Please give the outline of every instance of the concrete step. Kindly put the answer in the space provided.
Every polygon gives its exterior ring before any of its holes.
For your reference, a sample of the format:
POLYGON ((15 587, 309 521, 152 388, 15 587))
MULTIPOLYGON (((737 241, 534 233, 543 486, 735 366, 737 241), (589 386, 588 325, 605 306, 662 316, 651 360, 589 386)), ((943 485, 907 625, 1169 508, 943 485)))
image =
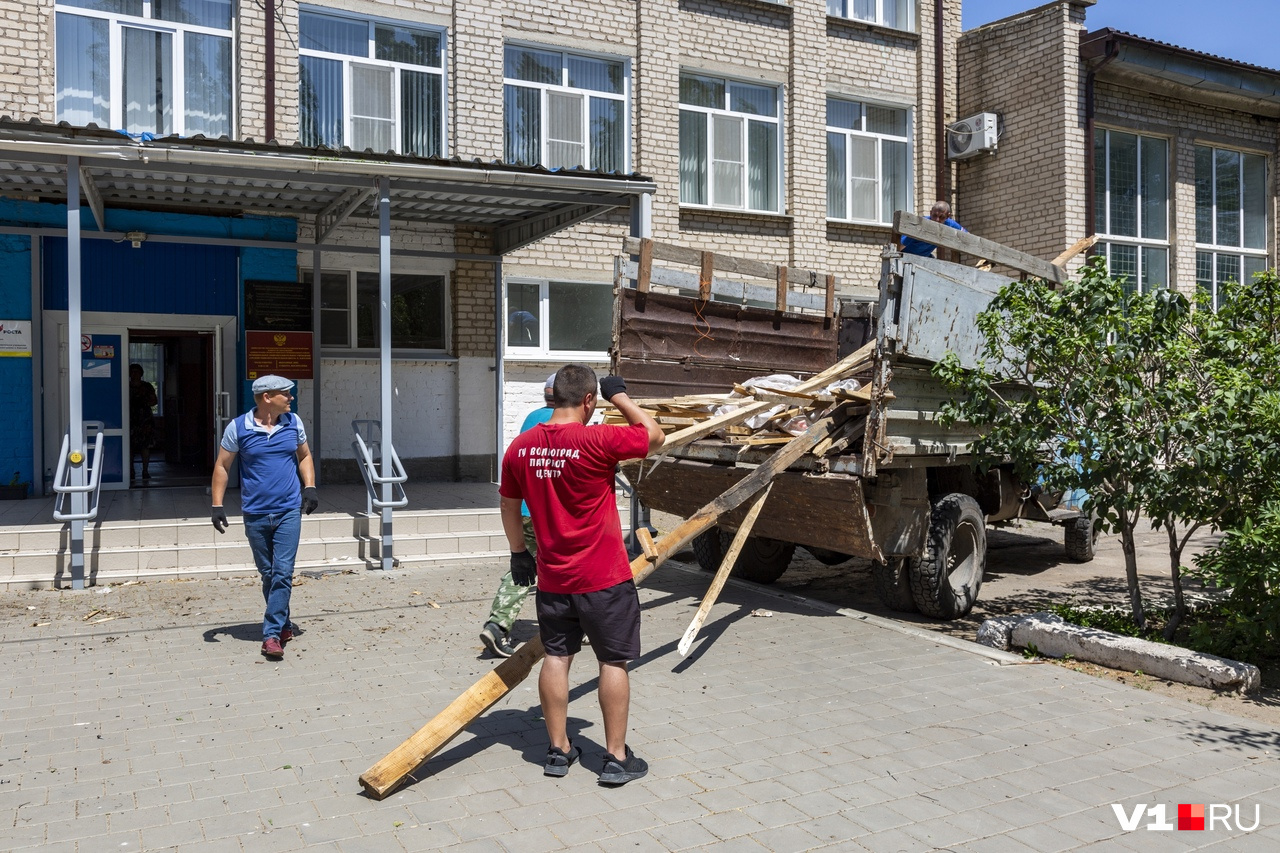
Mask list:
MULTIPOLYGON (((85 567, 90 583, 100 584, 132 580, 237 576, 257 574, 240 518, 234 516, 225 534, 219 534, 206 519, 172 519, 143 522, 110 522, 85 529, 85 567)), ((393 517, 393 555, 400 566, 422 566, 467 560, 505 560, 509 551, 497 508, 396 512, 393 517)), ((299 571, 381 567, 380 518, 346 514, 317 514, 303 519, 296 567, 299 571)), ((69 532, 65 526, 49 524, 19 527, 15 536, 6 536, 17 548, 0 548, 0 587, 41 588, 70 584, 69 532)), ((622 514, 623 530, 628 530, 626 514, 622 514)))

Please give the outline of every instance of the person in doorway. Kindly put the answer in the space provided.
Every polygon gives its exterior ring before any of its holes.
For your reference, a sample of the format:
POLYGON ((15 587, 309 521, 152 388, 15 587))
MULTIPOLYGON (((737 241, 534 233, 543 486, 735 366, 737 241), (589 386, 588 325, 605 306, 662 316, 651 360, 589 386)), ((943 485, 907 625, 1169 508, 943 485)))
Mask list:
MULTIPOLYGON (((900 240, 904 253, 927 257, 933 257, 937 247, 933 244, 911 237, 903 235, 900 240)), ((941 223, 963 232, 968 232, 959 222, 952 218, 950 205, 944 201, 938 201, 932 207, 929 218, 934 221, 941 223)))
MULTIPOLYGON (((534 587, 517 585, 514 581, 510 571, 500 579, 499 588, 491 604, 490 612, 480 634, 480 638, 485 647, 496 656, 506 658, 514 654, 515 649, 510 640, 510 632, 527 596, 534 587)), ((554 411, 554 384, 556 373, 547 377, 544 387, 544 406, 530 411, 524 420, 520 429, 521 434, 535 426, 547 422, 554 411)), ((521 522, 526 548, 530 554, 536 557, 537 544, 527 502, 521 502, 521 522)))
POLYGON ((255 408, 226 425, 212 477, 212 524, 221 534, 227 529, 228 521, 223 502, 233 461, 240 457, 241 501, 245 532, 261 579, 265 606, 261 654, 271 659, 282 659, 284 646, 300 631, 290 620, 290 602, 295 558, 299 544, 302 513, 311 514, 318 506, 314 466, 302 420, 291 412, 293 382, 279 375, 257 377, 252 386, 255 408))
POLYGON ((539 696, 550 743, 543 770, 547 776, 564 776, 582 752, 568 738, 567 721, 570 666, 586 635, 599 662, 599 695, 607 749, 598 781, 604 785, 621 785, 646 775, 648 767, 626 744, 630 689, 627 664, 640 655, 640 613, 638 596, 623 541, 614 492, 614 466, 626 459, 644 457, 661 446, 665 436, 655 421, 629 398, 622 378, 610 375, 599 382, 599 395, 613 404, 629 425, 589 425, 597 403, 597 377, 590 367, 573 363, 558 370, 553 383, 554 409, 548 421, 518 435, 504 454, 499 491, 503 528, 511 549, 511 574, 516 585, 538 585, 536 600, 540 635, 546 652, 539 678, 539 696), (536 559, 524 542, 521 500, 527 500, 538 546, 536 559))
MULTIPOLYGON (((138 452, 141 456, 141 479, 150 480, 149 466, 152 445, 154 441, 154 409, 158 401, 154 386, 143 379, 144 370, 141 364, 131 363, 129 367, 130 435, 131 453, 138 452)), ((129 479, 133 480, 133 467, 131 458, 129 479)))

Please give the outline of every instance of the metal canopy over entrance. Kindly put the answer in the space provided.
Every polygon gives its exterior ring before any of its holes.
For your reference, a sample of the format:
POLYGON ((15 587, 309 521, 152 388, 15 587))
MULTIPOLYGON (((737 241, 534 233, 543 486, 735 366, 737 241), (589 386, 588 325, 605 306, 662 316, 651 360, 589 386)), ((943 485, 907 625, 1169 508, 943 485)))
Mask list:
MULTIPOLYGON (((500 260, 504 254, 607 211, 629 208, 634 236, 646 236, 653 182, 648 178, 583 172, 553 172, 537 167, 348 152, 198 138, 132 141, 112 131, 0 119, 0 185, 5 195, 29 201, 67 204, 66 229, 14 224, 0 229, 0 233, 67 236, 68 261, 68 427, 54 488, 71 503, 67 513, 60 499, 55 517, 71 524, 71 571, 73 588, 84 585, 83 530, 96 511, 97 471, 90 472, 82 412, 80 354, 74 343, 81 337, 80 241, 84 238, 128 239, 128 234, 106 232, 107 208, 223 216, 281 216, 313 223, 315 242, 303 243, 168 234, 147 239, 315 252, 314 274, 319 274, 322 251, 379 253, 380 259, 380 339, 381 401, 380 472, 368 471, 381 490, 373 502, 382 512, 382 567, 392 566, 391 516, 394 484, 404 480, 393 445, 390 324, 390 233, 393 222, 456 226, 485 232, 491 238, 492 254, 416 251, 399 253, 494 263, 495 275, 495 453, 502 455, 503 328, 500 260), (326 241, 343 221, 363 208, 378 215, 378 246, 335 245, 326 241), (88 205, 98 231, 82 230, 80 210, 88 205)), ((313 313, 319 314, 319 287, 314 292, 313 313)), ((319 399, 314 432, 319 441, 319 399)))

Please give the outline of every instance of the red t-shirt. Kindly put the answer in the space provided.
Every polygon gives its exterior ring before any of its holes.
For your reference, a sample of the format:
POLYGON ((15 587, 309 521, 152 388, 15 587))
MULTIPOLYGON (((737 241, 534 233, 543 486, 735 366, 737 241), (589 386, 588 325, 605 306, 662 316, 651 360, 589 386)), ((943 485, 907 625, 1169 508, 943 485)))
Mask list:
POLYGON ((617 462, 648 455, 649 436, 644 425, 619 426, 570 424, 540 424, 518 435, 504 454, 499 492, 505 498, 522 499, 528 504, 537 541, 538 589, 552 593, 587 593, 611 587, 633 577, 622 539, 613 482, 617 462))

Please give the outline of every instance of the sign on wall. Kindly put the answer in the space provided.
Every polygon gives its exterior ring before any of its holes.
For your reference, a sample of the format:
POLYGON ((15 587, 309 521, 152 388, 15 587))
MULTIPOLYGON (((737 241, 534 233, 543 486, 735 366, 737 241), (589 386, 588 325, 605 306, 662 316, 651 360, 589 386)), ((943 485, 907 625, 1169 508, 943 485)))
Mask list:
POLYGON ((312 286, 310 282, 245 280, 244 329, 292 332, 312 331, 312 286))
POLYGON ((300 332, 268 331, 245 331, 247 379, 252 380, 261 375, 276 374, 293 380, 313 378, 312 340, 314 333, 307 331, 300 332))
POLYGON ((25 357, 30 358, 32 354, 32 325, 30 320, 0 320, 0 357, 25 357))

